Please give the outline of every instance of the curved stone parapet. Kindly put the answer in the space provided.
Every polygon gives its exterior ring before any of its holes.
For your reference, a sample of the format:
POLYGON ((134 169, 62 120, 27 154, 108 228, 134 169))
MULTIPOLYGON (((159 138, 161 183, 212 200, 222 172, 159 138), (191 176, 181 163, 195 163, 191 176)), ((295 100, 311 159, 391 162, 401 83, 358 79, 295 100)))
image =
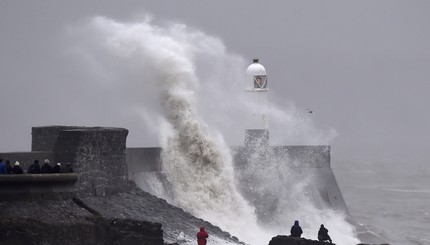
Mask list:
POLYGON ((11 175, 0 175, 0 195, 2 200, 37 198, 67 198, 73 195, 74 191, 74 185, 79 178, 77 173, 65 173, 63 174, 33 174, 11 175))
POLYGON ((3 186, 3 183, 12 183, 10 184, 17 183, 43 183, 41 182, 49 183, 70 182, 75 183, 78 179, 78 174, 76 173, 61 173, 57 174, 32 174, 10 175, 0 175, 0 182, 3 186))

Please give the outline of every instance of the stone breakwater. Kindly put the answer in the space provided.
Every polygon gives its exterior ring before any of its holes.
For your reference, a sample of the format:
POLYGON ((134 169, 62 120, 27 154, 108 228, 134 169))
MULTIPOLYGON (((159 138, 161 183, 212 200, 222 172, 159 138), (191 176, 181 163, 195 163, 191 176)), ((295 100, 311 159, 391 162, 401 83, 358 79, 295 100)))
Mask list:
POLYGON ((40 200, 2 201, 0 204, 1 215, 0 226, 0 244, 14 244, 18 245, 25 244, 106 244, 163 244, 163 233, 161 228, 161 224, 157 223, 140 220, 133 220, 125 218, 120 219, 110 218, 100 215, 96 212, 86 209, 84 204, 77 198, 66 200, 40 200))
POLYGON ((19 176, 14 181, 14 176, 5 176, 3 183, 7 183, 9 188, 0 188, 0 244, 41 244, 45 245, 100 244, 134 244, 157 245, 176 242, 176 239, 181 231, 185 233, 191 242, 195 242, 195 236, 200 226, 204 226, 210 234, 233 244, 240 241, 221 229, 191 215, 159 198, 138 189, 134 183, 128 179, 128 175, 125 152, 128 130, 120 128, 62 126, 32 127, 32 152, 0 153, 1 158, 21 161, 24 169, 35 159, 49 158, 53 162, 72 162, 74 171, 73 181, 63 182, 67 175, 19 176))
POLYGON ((195 239, 195 236, 200 226, 204 226, 208 233, 231 243, 240 243, 237 238, 206 221, 195 217, 179 208, 169 204, 163 199, 158 198, 137 188, 133 188, 131 191, 120 193, 104 198, 96 198, 92 197, 81 199, 90 208, 98 211, 103 216, 111 219, 120 218, 126 218, 140 220, 146 220, 150 222, 156 222, 162 224, 165 243, 174 243, 176 239, 181 231, 187 234, 191 234, 191 238, 195 239))
POLYGON ((176 242, 176 239, 181 231, 187 234, 195 234, 200 226, 204 226, 212 236, 216 236, 230 243, 241 243, 234 237, 206 221, 197 218, 177 207, 170 205, 164 200, 135 188, 131 190, 104 197, 89 197, 81 198, 75 197, 71 199, 61 200, 57 199, 53 200, 40 199, 26 200, 0 201, 0 244, 14 244, 18 245, 37 244, 60 244, 64 245, 81 244, 87 245, 102 244, 137 244, 158 245, 176 242))

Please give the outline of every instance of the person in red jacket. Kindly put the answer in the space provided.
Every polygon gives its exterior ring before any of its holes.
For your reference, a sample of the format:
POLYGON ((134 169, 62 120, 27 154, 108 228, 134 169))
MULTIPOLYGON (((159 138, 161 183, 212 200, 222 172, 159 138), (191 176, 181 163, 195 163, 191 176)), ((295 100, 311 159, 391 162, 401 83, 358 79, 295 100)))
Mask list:
POLYGON ((206 245, 207 241, 206 239, 208 238, 208 234, 204 229, 204 227, 200 227, 200 231, 197 234, 197 239, 198 245, 206 245))

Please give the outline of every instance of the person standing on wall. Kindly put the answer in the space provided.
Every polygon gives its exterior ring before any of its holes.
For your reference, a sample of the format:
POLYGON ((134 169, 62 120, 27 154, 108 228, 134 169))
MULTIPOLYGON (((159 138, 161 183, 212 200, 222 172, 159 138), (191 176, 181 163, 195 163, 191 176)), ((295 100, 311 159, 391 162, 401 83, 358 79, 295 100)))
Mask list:
POLYGON ((7 172, 5 164, 3 163, 3 159, 0 158, 0 174, 7 174, 7 172))
POLYGON ((23 174, 23 170, 22 169, 19 165, 20 164, 17 160, 15 163, 15 165, 12 169, 12 174, 23 174))
POLYGON ((27 173, 32 174, 38 174, 40 173, 40 169, 39 160, 35 159, 37 160, 34 160, 33 164, 30 165, 28 169, 27 173))
POLYGON ((204 229, 204 227, 200 227, 200 231, 197 234, 197 241, 198 245, 206 245, 207 243, 208 234, 204 229))
POLYGON ((57 163, 56 166, 55 165, 52 169, 52 173, 60 173, 61 171, 61 163, 57 163))
POLYGON ((47 158, 46 160, 45 158, 44 163, 41 168, 40 171, 41 174, 47 174, 52 173, 52 167, 50 166, 50 162, 47 158))
POLYGON ((6 160, 5 166, 6 170, 7 175, 8 174, 12 174, 12 167, 10 163, 10 160, 6 160))
POLYGON ((295 224, 292 226, 290 231, 291 235, 289 236, 294 237, 300 238, 302 233, 303 233, 303 232, 300 226, 299 225, 299 221, 296 220, 294 223, 295 224))

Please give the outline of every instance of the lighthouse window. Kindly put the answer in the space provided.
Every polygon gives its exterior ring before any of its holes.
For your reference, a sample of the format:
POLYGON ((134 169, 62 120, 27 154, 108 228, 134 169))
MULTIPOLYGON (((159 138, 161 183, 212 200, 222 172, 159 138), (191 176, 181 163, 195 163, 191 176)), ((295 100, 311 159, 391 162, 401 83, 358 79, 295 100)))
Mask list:
POLYGON ((267 79, 266 75, 256 75, 258 76, 254 76, 254 88, 266 88, 267 84, 267 79))

